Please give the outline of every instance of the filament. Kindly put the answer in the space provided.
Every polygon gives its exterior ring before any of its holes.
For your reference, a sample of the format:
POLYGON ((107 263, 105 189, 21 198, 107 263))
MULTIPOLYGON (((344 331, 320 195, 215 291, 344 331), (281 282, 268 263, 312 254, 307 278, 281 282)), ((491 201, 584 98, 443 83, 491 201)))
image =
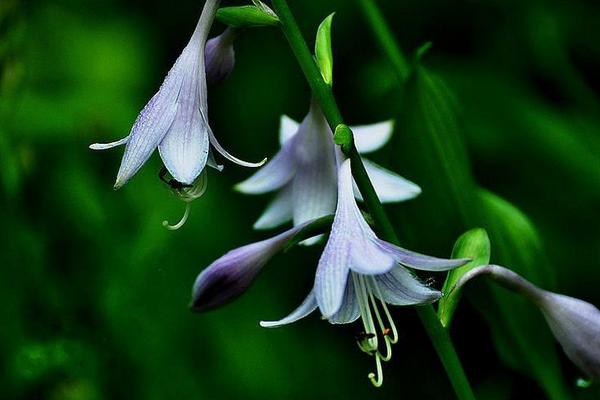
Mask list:
POLYGON ((380 387, 382 385, 383 381, 383 374, 381 361, 381 357, 378 355, 375 356, 376 366, 376 373, 372 372, 368 374, 368 377, 373 385, 376 387, 380 387))
POLYGON ((164 220, 162 223, 163 227, 164 227, 169 230, 177 230, 183 226, 187 220, 189 216, 191 207, 191 204, 188 202, 186 205, 185 211, 182 217, 179 222, 174 225, 170 225, 168 221, 164 220))

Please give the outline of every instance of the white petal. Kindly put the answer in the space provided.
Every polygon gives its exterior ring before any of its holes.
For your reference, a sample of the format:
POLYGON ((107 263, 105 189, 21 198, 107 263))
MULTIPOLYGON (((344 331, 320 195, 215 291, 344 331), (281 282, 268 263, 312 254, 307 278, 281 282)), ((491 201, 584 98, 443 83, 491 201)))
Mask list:
MULTIPOLYGON (((388 203, 404 201, 418 196, 421 192, 420 187, 395 173, 384 168, 368 160, 363 158, 363 163, 372 182, 379 199, 383 203, 388 203)), ((355 183, 353 184, 355 197, 362 201, 362 197, 355 183)))
POLYGON ((295 322, 305 317, 311 313, 317 308, 317 304, 315 298, 314 292, 312 290, 301 305, 290 314, 286 317, 280 320, 276 321, 261 321, 260 324, 263 327, 277 327, 295 322))
POLYGON ((429 303, 436 300, 441 296, 440 292, 433 290, 419 282, 413 275, 401 266, 397 266, 387 273, 374 277, 379 290, 373 291, 383 302, 395 305, 407 305, 429 303))
POLYGON ((390 120, 374 124, 351 127, 354 137, 354 142, 359 153, 369 153, 377 150, 384 146, 390 140, 394 127, 394 120, 390 120))
POLYGON ((192 184, 204 168, 207 162, 209 150, 208 133, 208 126, 201 116, 197 109, 185 110, 190 112, 190 115, 184 115, 183 104, 182 109, 178 114, 174 123, 159 146, 159 151, 165 166, 174 179, 185 184, 192 184))
POLYGON ((346 288, 342 305, 338 312, 332 316, 329 320, 330 323, 335 324, 346 324, 356 321, 360 316, 360 311, 354 287, 353 279, 348 279, 347 286, 346 288))
POLYGON ((297 133, 300 124, 286 115, 282 115, 280 119, 279 141, 281 146, 290 139, 297 133))
POLYGON ((177 114, 178 108, 177 100, 184 82, 189 81, 196 69, 192 53, 194 49, 188 45, 183 51, 168 74, 160 88, 139 114, 128 137, 124 155, 116 179, 115 188, 121 187, 135 174, 148 159, 163 139, 172 125, 177 114))
POLYGON ((470 261, 470 259, 443 259, 414 252, 400 247, 380 239, 376 239, 379 247, 384 251, 391 255, 398 263, 413 269, 428 271, 445 271, 459 267, 470 261))
POLYGON ((108 143, 95 143, 90 145, 89 148, 93 150, 103 150, 112 148, 121 145, 126 144, 129 138, 129 136, 126 137, 121 139, 120 140, 108 143))
POLYGON ((283 186, 290 181, 296 171, 296 165, 294 155, 294 142, 288 142, 282 148, 266 165, 249 178, 235 186, 235 190, 248 194, 261 194, 275 190, 283 186))
POLYGON ((344 238, 339 226, 336 227, 334 222, 331 234, 319 262, 316 273, 314 290, 317 302, 323 316, 328 319, 338 312, 342 304, 347 280, 348 280, 349 270, 350 251, 351 243, 344 238))
POLYGON ((258 230, 271 229, 279 226, 291 220, 292 218, 292 188, 290 186, 282 189, 255 223, 253 227, 258 230))
POLYGON ((241 166, 250 167, 254 168, 259 167, 265 164, 267 160, 265 157, 261 162, 254 163, 245 161, 238 158, 234 156, 225 150, 220 144, 217 140, 213 132, 209 128, 209 136, 210 142, 215 149, 222 155, 227 159, 232 162, 241 166))

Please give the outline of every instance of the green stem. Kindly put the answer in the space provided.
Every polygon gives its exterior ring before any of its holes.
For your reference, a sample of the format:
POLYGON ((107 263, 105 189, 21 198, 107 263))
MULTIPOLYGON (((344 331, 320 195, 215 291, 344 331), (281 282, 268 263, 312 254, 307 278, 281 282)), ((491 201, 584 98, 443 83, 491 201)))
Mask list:
POLYGON ((372 31, 379 45, 394 67, 394 71, 398 76, 399 82, 402 83, 409 77, 410 71, 410 67, 408 62, 401 50, 396 44, 395 38, 390 28, 386 22, 380 10, 373 0, 357 0, 360 5, 372 31))
MULTIPOLYGON (((344 123, 331 88, 324 80, 302 35, 286 0, 272 0, 273 5, 280 20, 282 29, 312 90, 314 98, 318 101, 332 131, 339 125, 344 123)), ((460 400, 474 400, 474 396, 454 347, 447 331, 442 327, 432 306, 428 305, 416 308, 421 320, 440 358, 457 396, 460 400)), ((353 175, 368 209, 382 237, 391 242, 398 244, 398 239, 381 203, 369 178, 361 158, 354 144, 347 155, 351 160, 353 175)), ((396 62, 406 67, 405 72, 408 76, 408 66, 399 52, 396 62)))

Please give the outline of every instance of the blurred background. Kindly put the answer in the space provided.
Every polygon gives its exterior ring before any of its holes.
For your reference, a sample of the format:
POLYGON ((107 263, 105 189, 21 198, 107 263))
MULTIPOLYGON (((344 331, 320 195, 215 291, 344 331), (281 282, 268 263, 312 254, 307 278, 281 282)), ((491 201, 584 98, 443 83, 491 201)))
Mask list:
MULTIPOLYGON (((181 2, 96 0, 1 0, 0 9, 0 302, 0 397, 7 399, 327 399, 358 398, 453 399, 451 387, 412 308, 392 310, 401 334, 393 360, 385 366, 385 383, 381 389, 373 388, 366 377, 375 365, 353 342, 359 326, 333 327, 314 316, 278 331, 259 328, 258 320, 280 318, 297 306, 311 287, 320 248, 296 248, 275 258, 243 297, 222 309, 199 315, 188 310, 192 282, 201 270, 227 250, 268 236, 250 228, 271 197, 246 197, 233 192, 232 186, 254 172, 225 162, 225 172, 209 171, 209 190, 194 203, 188 224, 174 233, 162 228, 161 220, 177 221, 185 208, 156 177, 162 163, 156 155, 122 190, 112 191, 123 148, 97 153, 88 150, 89 143, 114 141, 127 134, 137 114, 156 90, 191 34, 201 10, 202 0, 181 2)), ((478 183, 512 203, 527 215, 539 235, 555 290, 600 305, 600 78, 600 5, 597 1, 425 0, 378 0, 400 43, 408 55, 426 41, 434 42, 423 63, 446 81, 461 106, 461 131, 468 150, 471 168, 478 183)), ((310 92, 282 35, 275 28, 248 30, 236 41, 236 68, 228 80, 210 91, 210 123, 224 146, 243 159, 258 160, 277 151, 278 120, 284 112, 299 121, 307 111, 310 92)), ((341 109, 350 124, 364 124, 397 117, 399 87, 392 70, 367 29, 355 1, 342 0, 289 1, 311 46, 318 22, 334 10, 335 89, 341 109)), ((468 302, 461 302, 451 331, 479 399, 544 399, 547 395, 527 373, 501 362, 490 336, 490 327, 468 302)), ((447 257, 461 228, 443 222, 432 231, 426 222, 437 217, 437 207, 412 213, 409 226, 402 217, 420 199, 391 207, 404 242, 413 249, 447 257)), ((600 399, 599 388, 579 389, 574 384, 580 374, 560 352, 561 376, 573 399, 600 399)), ((399 163, 392 146, 371 158, 387 167, 399 163)), ((421 154, 405 150, 408 165, 419 165, 421 154)), ((402 173, 426 188, 416 171, 402 173)), ((225 28, 216 22, 214 35, 225 28)))

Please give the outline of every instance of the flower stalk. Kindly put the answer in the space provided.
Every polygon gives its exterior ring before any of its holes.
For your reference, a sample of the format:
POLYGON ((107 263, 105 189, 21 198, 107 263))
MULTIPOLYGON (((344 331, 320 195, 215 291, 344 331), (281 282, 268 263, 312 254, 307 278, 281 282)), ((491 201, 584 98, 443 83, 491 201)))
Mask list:
MULTIPOLYGON (((324 80, 303 37, 286 0, 273 0, 272 2, 280 21, 280 26, 310 86, 314 97, 319 104, 333 132, 344 122, 338 107, 331 88, 324 80)), ((462 400, 475 398, 448 333, 442 327, 432 306, 417 307, 417 312, 435 347, 458 398, 462 400)), ((356 147, 352 145, 346 154, 351 160, 353 175, 360 191, 365 201, 366 206, 383 238, 398 245, 399 241, 391 224, 384 210, 366 171, 356 147)))

